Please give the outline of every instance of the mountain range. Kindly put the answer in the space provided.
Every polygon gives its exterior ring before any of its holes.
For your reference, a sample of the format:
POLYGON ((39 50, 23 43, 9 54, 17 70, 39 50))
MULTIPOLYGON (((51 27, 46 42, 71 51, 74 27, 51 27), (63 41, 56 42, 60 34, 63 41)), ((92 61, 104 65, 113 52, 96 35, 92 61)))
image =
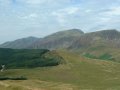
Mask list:
POLYGON ((0 45, 0 48, 4 48, 21 49, 67 49, 65 48, 70 49, 76 49, 92 47, 95 46, 93 47, 101 46, 108 47, 108 46, 112 48, 120 48, 120 32, 114 29, 110 30, 105 30, 99 31, 88 33, 84 33, 82 30, 78 29, 72 29, 68 30, 57 32, 53 34, 47 36, 43 38, 30 37, 14 40, 16 41, 6 42, 0 45))
POLYGON ((43 38, 31 37, 24 38, 15 40, 16 41, 6 42, 0 45, 0 48, 4 48, 19 49, 41 49, 58 50, 65 50, 77 52, 79 54, 84 56, 88 58, 104 60, 110 60, 120 62, 119 57, 120 59, 120 53, 119 55, 120 49, 120 32, 115 29, 107 30, 95 31, 97 32, 84 33, 82 30, 78 29, 69 29, 71 30, 67 30, 54 33, 43 38))
POLYGON ((14 40, 16 41, 6 42, 0 45, 0 48, 5 48, 20 49, 27 49, 25 48, 29 49, 27 48, 32 49, 45 49, 43 48, 48 49, 53 49, 64 48, 68 48, 71 44, 72 46, 72 43, 76 40, 83 34, 84 34, 84 32, 78 29, 70 29, 72 30, 68 30, 57 32, 53 34, 47 36, 43 38, 30 37, 14 40))

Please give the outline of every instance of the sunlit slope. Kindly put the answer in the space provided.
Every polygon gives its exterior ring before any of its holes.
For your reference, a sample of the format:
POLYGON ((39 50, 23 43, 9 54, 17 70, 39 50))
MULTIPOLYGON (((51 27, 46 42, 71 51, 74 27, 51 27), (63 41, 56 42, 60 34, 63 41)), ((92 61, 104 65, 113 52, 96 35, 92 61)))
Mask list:
MULTIPOLYGON (((109 61, 110 62, 106 61, 101 60, 101 61, 93 59, 89 59, 82 56, 77 55, 73 53, 69 53, 65 51, 59 51, 59 54, 66 60, 66 64, 61 65, 52 67, 41 68, 31 69, 23 69, 7 70, 6 72, 0 73, 1 76, 12 76, 10 77, 17 76, 24 76, 28 78, 28 80, 24 81, 1 81, 0 86, 1 84, 1 89, 3 86, 3 89, 4 90, 8 90, 4 88, 5 86, 9 90, 12 88, 18 88, 17 90, 23 90, 19 88, 22 88, 26 90, 86 90, 84 89, 91 90, 120 90, 120 64, 118 63, 113 62, 109 61), (7 85, 4 85, 5 84, 7 85)), ((11 89, 11 90, 15 90, 17 89, 11 89)))

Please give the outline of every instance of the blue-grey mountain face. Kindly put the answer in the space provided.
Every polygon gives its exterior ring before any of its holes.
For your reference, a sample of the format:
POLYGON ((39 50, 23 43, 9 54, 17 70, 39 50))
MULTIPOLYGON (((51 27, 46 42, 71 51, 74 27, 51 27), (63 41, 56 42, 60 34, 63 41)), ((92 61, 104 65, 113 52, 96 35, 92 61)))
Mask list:
POLYGON ((34 43, 39 39, 35 37, 28 37, 26 38, 18 39, 14 41, 6 42, 0 45, 0 48, 6 48, 19 49, 23 49, 29 47, 29 45, 33 44, 34 43))

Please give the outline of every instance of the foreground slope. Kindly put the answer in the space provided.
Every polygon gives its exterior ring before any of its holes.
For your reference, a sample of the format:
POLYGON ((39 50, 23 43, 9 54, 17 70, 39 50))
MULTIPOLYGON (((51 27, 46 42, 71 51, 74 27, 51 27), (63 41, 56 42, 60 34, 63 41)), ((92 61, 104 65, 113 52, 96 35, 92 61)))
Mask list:
POLYGON ((2 73, 0 73, 0 76, 9 76, 13 77, 14 76, 18 76, 23 75, 29 79, 25 81, 0 81, 0 85, 2 90, 120 90, 120 64, 118 63, 113 62, 109 61, 110 62, 106 61, 101 60, 101 61, 93 59, 85 58, 76 54, 72 53, 69 53, 65 51, 59 51, 59 55, 61 55, 67 63, 58 66, 52 67, 48 67, 32 69, 14 69, 8 70, 2 73))

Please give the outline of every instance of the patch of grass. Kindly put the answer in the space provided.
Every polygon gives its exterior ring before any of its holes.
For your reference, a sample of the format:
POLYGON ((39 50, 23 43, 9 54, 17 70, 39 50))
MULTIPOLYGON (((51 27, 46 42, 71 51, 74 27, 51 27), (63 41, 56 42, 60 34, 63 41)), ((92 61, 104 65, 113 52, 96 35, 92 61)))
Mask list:
POLYGON ((82 56, 89 58, 94 59, 107 60, 112 60, 110 61, 114 60, 116 59, 110 54, 108 53, 105 53, 99 56, 95 56, 95 55, 88 53, 86 53, 82 56))
POLYGON ((93 59, 97 59, 97 57, 96 56, 89 53, 86 53, 82 56, 93 59))
POLYGON ((112 55, 111 55, 107 53, 104 54, 98 57, 98 59, 107 60, 115 60, 112 55))

